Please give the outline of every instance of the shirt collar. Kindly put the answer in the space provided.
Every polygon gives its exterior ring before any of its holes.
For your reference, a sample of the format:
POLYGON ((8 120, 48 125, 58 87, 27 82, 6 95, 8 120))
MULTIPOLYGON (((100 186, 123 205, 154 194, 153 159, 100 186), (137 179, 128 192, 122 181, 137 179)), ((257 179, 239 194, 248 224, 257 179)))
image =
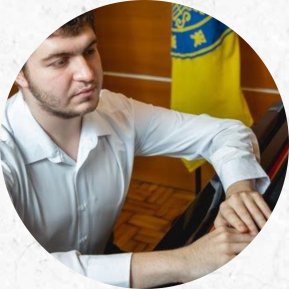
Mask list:
MULTIPOLYGON (((63 157, 61 151, 58 147, 37 122, 32 115, 24 99, 21 91, 20 91, 7 101, 7 102, 3 119, 3 125, 14 135, 15 141, 23 154, 25 164, 29 164, 46 158, 53 162, 59 162, 63 161, 63 157)), ((88 139, 89 139, 90 146, 86 149, 91 149, 97 145, 98 137, 111 134, 111 128, 100 111, 96 110, 87 114, 83 117, 80 141, 80 146, 86 144, 88 139)))

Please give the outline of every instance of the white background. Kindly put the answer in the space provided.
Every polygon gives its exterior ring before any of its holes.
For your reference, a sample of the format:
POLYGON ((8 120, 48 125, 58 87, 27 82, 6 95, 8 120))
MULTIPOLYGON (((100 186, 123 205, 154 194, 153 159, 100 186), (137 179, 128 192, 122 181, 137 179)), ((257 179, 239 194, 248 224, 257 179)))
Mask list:
MULTIPOLYGON (((249 43, 262 59, 268 68, 276 82, 286 108, 288 109, 289 77, 289 0, 192 0, 177 2, 200 10, 220 20, 233 29, 249 43)), ((48 1, 26 0, 1 0, 0 5, 1 16, 0 23, 1 34, 0 45, 0 114, 2 119, 3 108, 9 92, 17 73, 29 56, 44 39, 60 26, 74 17, 86 11, 111 3, 113 1, 71 0, 52 0, 48 1)), ((113 287, 96 282, 72 271, 51 257, 34 239, 26 229, 16 213, 8 196, 2 175, 0 179, 1 192, 0 197, 0 288, 70 288, 106 288, 113 287)), ((289 187, 287 176, 282 193, 275 210, 265 227, 250 245, 235 259, 215 272, 196 281, 183 285, 182 288, 276 288, 280 289, 289 288, 289 199, 288 195, 289 187)))

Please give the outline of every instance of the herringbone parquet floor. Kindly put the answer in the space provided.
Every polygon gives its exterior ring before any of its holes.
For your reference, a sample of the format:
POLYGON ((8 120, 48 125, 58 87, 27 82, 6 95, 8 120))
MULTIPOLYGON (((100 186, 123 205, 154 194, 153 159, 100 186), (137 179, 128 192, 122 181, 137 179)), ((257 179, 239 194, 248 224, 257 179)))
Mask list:
POLYGON ((172 223, 187 207, 194 198, 195 194, 191 192, 176 189, 139 181, 135 180, 132 180, 123 210, 115 226, 114 231, 115 242, 123 251, 138 252, 151 251, 169 229, 172 223))

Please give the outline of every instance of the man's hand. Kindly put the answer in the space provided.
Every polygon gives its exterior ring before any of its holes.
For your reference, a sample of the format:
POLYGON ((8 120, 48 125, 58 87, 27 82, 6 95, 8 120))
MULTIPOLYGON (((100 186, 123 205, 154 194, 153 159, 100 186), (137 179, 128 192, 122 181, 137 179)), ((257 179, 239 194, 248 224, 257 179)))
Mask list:
POLYGON ((249 234, 241 233, 235 229, 222 226, 204 236, 195 242, 187 246, 173 250, 139 253, 134 253, 132 257, 131 276, 131 287, 136 288, 147 288, 156 287, 173 283, 183 283, 195 280, 208 274, 219 268, 228 262, 240 253, 255 237, 249 234))
POLYGON ((251 181, 241 181, 229 187, 226 200, 221 204, 219 212, 217 217, 215 221, 215 227, 223 226, 227 226, 235 228, 240 232, 244 233, 246 232, 250 232, 250 234, 255 235, 261 230, 272 213, 270 209, 264 200, 261 194, 253 190, 251 181))
POLYGON ((181 282, 188 282, 206 275, 226 264, 239 254, 255 237, 250 235, 251 234, 241 233, 236 229, 225 227, 217 227, 214 231, 204 236, 189 246, 179 249, 180 252, 183 251, 183 257, 185 262, 184 270, 185 276, 189 279, 182 279, 181 282))

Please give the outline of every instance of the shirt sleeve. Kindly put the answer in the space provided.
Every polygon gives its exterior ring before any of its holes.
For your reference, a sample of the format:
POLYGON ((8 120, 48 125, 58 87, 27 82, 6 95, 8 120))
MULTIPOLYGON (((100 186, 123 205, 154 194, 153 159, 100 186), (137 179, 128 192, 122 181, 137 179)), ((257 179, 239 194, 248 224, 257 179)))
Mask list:
POLYGON ((65 265, 71 269, 87 277, 100 282, 110 285, 121 287, 130 288, 130 271, 131 259, 132 253, 126 253, 106 255, 82 255, 77 251, 68 251, 70 252, 58 253, 52 253, 52 256, 65 265))
POLYGON ((6 158, 12 155, 12 156, 17 157, 17 152, 14 151, 11 145, 11 139, 9 134, 6 129, 2 126, 1 125, 0 132, 0 142, 1 162, 1 166, 6 186, 8 192, 12 202, 14 203, 15 196, 17 192, 17 178, 14 170, 9 165, 9 160, 6 158))
POLYGON ((259 164, 260 158, 258 143, 256 137, 251 129, 236 120, 214 118, 204 114, 199 116, 174 111, 159 107, 144 104, 131 99, 135 117, 136 141, 135 154, 148 156, 155 155, 163 155, 184 158, 188 160, 205 159, 212 164, 222 183, 225 190, 235 182, 250 179, 256 179, 256 188, 259 192, 264 193, 269 184, 269 178, 259 164))
POLYGON ((6 186, 8 192, 12 202, 13 202, 14 205, 14 199, 13 197, 15 193, 15 176, 14 176, 12 171, 5 161, 1 160, 2 171, 3 173, 4 179, 6 186))

